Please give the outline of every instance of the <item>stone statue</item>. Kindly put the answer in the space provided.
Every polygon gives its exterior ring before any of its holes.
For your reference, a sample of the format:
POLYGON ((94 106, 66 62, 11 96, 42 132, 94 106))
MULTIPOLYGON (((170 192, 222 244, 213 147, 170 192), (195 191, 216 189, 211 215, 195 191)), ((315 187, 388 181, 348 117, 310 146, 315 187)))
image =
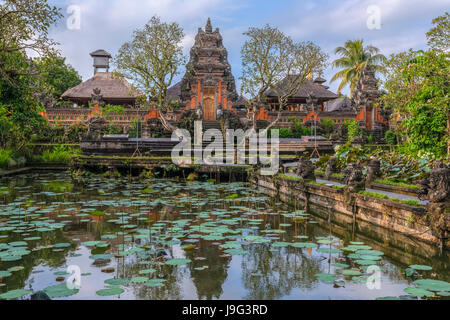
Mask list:
POLYGON ((337 172, 337 161, 336 157, 330 157, 328 161, 327 160, 327 165, 325 173, 325 179, 330 179, 331 175, 337 172))
POLYGON ((360 191, 365 189, 365 179, 364 174, 363 174, 361 165, 357 163, 353 163, 348 166, 344 171, 346 175, 345 178, 345 184, 346 184, 349 191, 352 192, 356 193, 360 191))
POLYGON ((296 171, 296 174, 301 177, 305 180, 315 180, 314 170, 315 168, 313 163, 309 160, 307 160, 303 158, 301 158, 298 163, 296 171))
POLYGON ((368 165, 367 176, 367 183, 370 183, 377 178, 380 178, 381 176, 381 164, 379 160, 371 160, 368 165))
POLYGON ((435 203, 444 202, 450 202, 450 169, 439 159, 435 164, 431 172, 430 177, 430 182, 428 195, 430 201, 435 203))
POLYGON ((88 124, 88 130, 86 138, 90 140, 101 140, 104 134, 106 134, 108 130, 108 124, 106 120, 104 118, 100 117, 93 117, 89 119, 88 124))
POLYGON ((103 95, 101 95, 101 89, 97 88, 94 88, 93 90, 93 94, 91 94, 91 102, 95 107, 95 105, 99 105, 100 107, 104 107, 105 105, 105 103, 103 99, 103 95))

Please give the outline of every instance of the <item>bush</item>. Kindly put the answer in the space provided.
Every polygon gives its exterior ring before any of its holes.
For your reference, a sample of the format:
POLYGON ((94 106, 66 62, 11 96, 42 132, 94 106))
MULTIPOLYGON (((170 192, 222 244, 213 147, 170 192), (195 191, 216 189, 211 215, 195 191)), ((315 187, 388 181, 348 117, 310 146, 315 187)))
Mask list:
POLYGON ((42 155, 42 160, 47 163, 71 163, 72 159, 73 156, 77 154, 70 146, 64 145, 59 145, 55 146, 53 151, 45 150, 42 155))
POLYGON ((0 168, 4 169, 5 168, 9 167, 12 161, 13 161, 12 156, 13 152, 12 150, 4 149, 0 149, 0 168))
POLYGON ((345 123, 346 128, 347 126, 348 136, 348 141, 351 142, 357 137, 361 135, 361 131, 359 128, 358 122, 354 120, 350 121, 348 119, 345 123))
POLYGON ((385 132, 385 138, 386 144, 391 145, 396 145, 397 143, 397 139, 396 135, 393 131, 389 130, 385 132))

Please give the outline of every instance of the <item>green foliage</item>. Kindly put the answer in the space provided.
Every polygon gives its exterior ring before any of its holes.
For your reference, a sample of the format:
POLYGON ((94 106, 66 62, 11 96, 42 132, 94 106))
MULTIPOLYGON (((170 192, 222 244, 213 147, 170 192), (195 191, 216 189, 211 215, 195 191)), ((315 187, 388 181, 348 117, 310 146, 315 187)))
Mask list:
POLYGON ((388 185, 392 186, 396 186, 404 188, 414 189, 419 190, 422 188, 418 186, 413 184, 410 184, 403 182, 394 181, 386 179, 377 179, 373 182, 380 184, 388 185))
POLYGON ((12 158, 13 150, 10 150, 0 149, 0 168, 2 169, 7 168, 13 159, 12 158))
POLYGON ((344 47, 337 47, 335 50, 335 54, 341 56, 341 57, 333 61, 333 68, 341 68, 342 70, 338 72, 332 77, 331 82, 333 82, 339 79, 341 80, 338 90, 340 93, 348 84, 350 87, 350 95, 351 97, 356 87, 357 82, 363 69, 368 65, 379 67, 379 63, 385 60, 385 57, 379 53, 379 49, 371 45, 364 47, 362 38, 362 40, 346 41, 344 47))
POLYGON ((361 131, 359 128, 358 122, 354 120, 350 121, 351 120, 347 120, 346 122, 345 120, 345 126, 347 127, 348 133, 348 141, 351 142, 357 137, 361 135, 361 131))
POLYGON ((178 75, 180 71, 180 66, 184 64, 185 60, 180 44, 184 36, 182 28, 176 22, 170 23, 161 22, 159 17, 153 16, 147 24, 141 29, 135 30, 131 41, 123 44, 120 49, 115 59, 115 63, 119 73, 132 81, 142 93, 155 99, 158 108, 162 111, 166 111, 170 106, 170 102, 166 97, 167 90, 172 84, 174 77, 178 75))
POLYGON ((395 132, 391 131, 392 130, 387 130, 385 134, 385 140, 387 144, 392 146, 397 144, 397 138, 395 132))
POLYGON ((428 44, 431 48, 443 51, 448 51, 450 46, 450 16, 448 12, 445 12, 445 14, 434 19, 433 19, 432 23, 434 26, 426 35, 428 40, 428 44))
POLYGON ((335 126, 335 122, 331 119, 327 118, 323 118, 322 120, 321 118, 321 126, 324 131, 326 136, 329 136, 334 130, 335 126))
POLYGON ((140 118, 136 118, 138 119, 133 119, 132 122, 130 129, 128 133, 130 138, 141 138, 142 134, 142 124, 140 118))
POLYGON ((55 54, 41 58, 35 58, 33 61, 35 66, 40 73, 39 81, 41 85, 40 89, 47 92, 54 99, 59 99, 64 92, 70 88, 74 87, 81 83, 82 79, 75 69, 71 66, 66 64, 65 58, 55 54))
POLYGON ((52 151, 47 150, 43 152, 42 156, 42 160, 47 163, 61 163, 70 164, 72 161, 73 156, 77 154, 78 153, 69 146, 65 145, 56 145, 52 151))
POLYGON ((386 80, 384 86, 389 92, 381 98, 385 107, 391 109, 396 117, 401 120, 397 124, 398 134, 402 136, 404 143, 401 149, 407 153, 417 155, 422 152, 432 153, 438 157, 444 157, 450 150, 450 105, 449 101, 450 75, 449 52, 445 50, 439 50, 449 41, 444 35, 449 33, 448 12, 446 15, 433 20, 436 26, 428 33, 431 49, 424 51, 417 51, 411 50, 391 55, 384 65, 386 72, 386 80))

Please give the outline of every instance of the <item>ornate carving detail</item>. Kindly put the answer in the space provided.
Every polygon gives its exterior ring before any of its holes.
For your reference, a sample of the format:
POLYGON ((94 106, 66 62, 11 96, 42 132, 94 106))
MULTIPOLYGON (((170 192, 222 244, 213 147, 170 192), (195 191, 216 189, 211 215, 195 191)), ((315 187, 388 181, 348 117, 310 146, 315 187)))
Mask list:
POLYGON ((300 158, 297 167, 296 174, 303 178, 305 180, 315 180, 314 170, 315 168, 313 163, 309 160, 307 160, 303 158, 300 158))
POLYGON ((380 164, 381 164, 379 160, 371 160, 368 165, 367 176, 367 183, 370 183, 377 178, 381 177, 381 169, 380 164))
POLYGON ((330 178, 332 174, 337 172, 337 161, 336 157, 330 157, 328 161, 327 160, 327 165, 325 173, 325 179, 330 179, 330 178))
POLYGON ((99 105, 100 107, 104 107, 105 105, 105 103, 103 99, 103 95, 101 95, 101 89, 98 88, 94 88, 93 90, 93 94, 91 94, 91 103, 94 105, 99 105))
POLYGON ((365 189, 365 178, 362 169, 360 165, 356 163, 352 163, 342 172, 346 175, 344 180, 347 187, 348 191, 356 193, 360 191, 365 189))
POLYGON ((431 172, 430 177, 430 181, 429 200, 434 203, 445 202, 450 202, 450 169, 439 159, 435 164, 431 172))

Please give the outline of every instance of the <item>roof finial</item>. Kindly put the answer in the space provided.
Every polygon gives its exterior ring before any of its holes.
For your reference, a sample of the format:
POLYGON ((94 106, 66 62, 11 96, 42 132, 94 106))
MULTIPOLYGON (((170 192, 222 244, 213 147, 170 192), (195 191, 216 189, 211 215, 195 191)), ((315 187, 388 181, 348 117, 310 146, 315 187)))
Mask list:
POLYGON ((210 18, 208 18, 207 23, 205 27, 205 31, 208 32, 210 32, 211 34, 212 30, 212 26, 210 18))

